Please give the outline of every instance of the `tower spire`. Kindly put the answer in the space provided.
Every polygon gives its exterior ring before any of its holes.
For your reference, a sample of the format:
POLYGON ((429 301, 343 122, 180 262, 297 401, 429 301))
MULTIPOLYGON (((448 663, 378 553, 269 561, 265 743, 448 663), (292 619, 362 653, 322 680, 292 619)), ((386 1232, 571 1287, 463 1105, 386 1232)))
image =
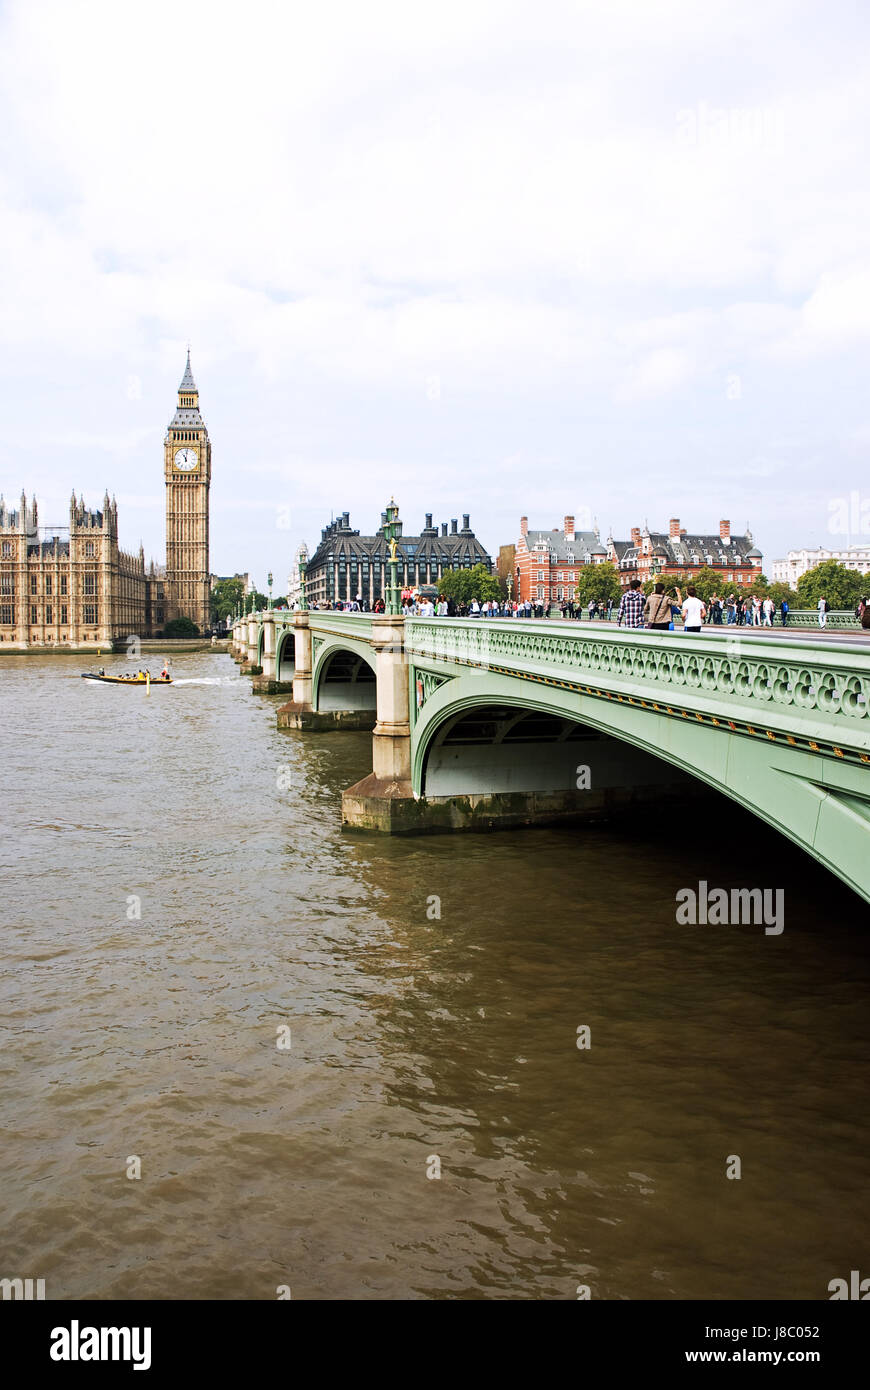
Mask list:
POLYGON ((185 372, 179 387, 179 392, 196 392, 197 388, 192 373, 190 358, 190 347, 188 346, 185 372))

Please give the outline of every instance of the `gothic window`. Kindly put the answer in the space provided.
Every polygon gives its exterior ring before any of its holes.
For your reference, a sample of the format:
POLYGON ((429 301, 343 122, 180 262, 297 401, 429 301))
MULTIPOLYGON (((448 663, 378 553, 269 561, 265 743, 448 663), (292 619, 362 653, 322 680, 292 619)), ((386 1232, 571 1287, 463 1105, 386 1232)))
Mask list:
POLYGON ((93 572, 89 572, 84 575, 83 593, 86 595, 94 595, 96 591, 95 582, 95 576, 93 572))
POLYGON ((60 577, 60 595, 67 595, 67 578, 65 574, 60 577))
POLYGON ((2 604, 0 607, 0 624, 10 626, 13 622, 13 606, 10 604, 2 604))
POLYGON ((85 545, 85 553, 86 557, 94 557, 95 551, 94 542, 88 541, 85 545))
POLYGON ((38 621, 37 610, 37 605, 33 604, 31 607, 31 623, 35 625, 38 621))
POLYGON ((45 579, 45 591, 46 595, 51 596, 52 594, 52 577, 48 574, 45 579))
POLYGON ((30 575, 30 591, 31 595, 37 595, 37 577, 34 575, 30 575))
POLYGON ((13 596, 15 591, 14 588, 14 576, 11 574, 5 574, 0 577, 0 594, 7 596, 13 596))
POLYGON ((47 624, 53 624, 53 611, 51 605, 47 605, 46 610, 45 620, 47 624))
POLYGON ((83 621, 85 625, 96 625, 98 621, 97 615, 98 611, 97 606, 93 604, 85 604, 83 609, 84 617, 83 621))
POLYGON ((12 551, 11 542, 7 541, 2 542, 2 554, 5 558, 11 556, 12 551))
POLYGON ((66 605, 61 605, 60 614, 61 614, 60 619, 61 624, 67 624, 68 620, 68 609, 66 605))

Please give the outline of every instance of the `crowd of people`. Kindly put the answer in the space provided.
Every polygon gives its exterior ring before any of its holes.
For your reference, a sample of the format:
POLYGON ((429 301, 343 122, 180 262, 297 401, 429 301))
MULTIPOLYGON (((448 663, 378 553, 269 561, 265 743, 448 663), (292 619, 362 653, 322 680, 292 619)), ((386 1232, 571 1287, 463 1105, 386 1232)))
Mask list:
MULTIPOLYGON (((563 620, 611 620, 615 609, 617 625, 627 627, 669 630, 682 620, 684 631, 700 631, 704 625, 773 628, 777 624, 788 627, 790 606, 785 597, 778 602, 769 596, 747 595, 712 596, 706 601, 699 598, 693 585, 687 586, 685 598, 678 585, 667 591, 663 582, 656 583, 650 595, 644 595, 640 580, 634 578, 617 605, 613 599, 602 600, 590 599, 585 606, 572 600, 560 600, 555 609, 563 620)), ((401 596, 401 611, 404 616, 441 617, 550 619, 555 606, 542 599, 520 601, 505 599, 459 602, 445 596, 405 590, 401 596)), ((312 605, 312 609, 382 613, 386 609, 382 598, 370 605, 363 599, 312 605)), ((854 612, 864 628, 870 628, 870 600, 862 598, 854 612)), ((830 606, 826 598, 820 597, 817 606, 819 628, 825 629, 830 606)))

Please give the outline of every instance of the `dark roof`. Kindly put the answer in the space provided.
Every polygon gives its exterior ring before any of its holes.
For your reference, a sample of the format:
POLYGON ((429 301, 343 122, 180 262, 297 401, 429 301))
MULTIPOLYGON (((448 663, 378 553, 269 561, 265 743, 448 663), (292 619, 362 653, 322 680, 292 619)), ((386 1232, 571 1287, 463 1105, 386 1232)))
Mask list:
POLYGON ((190 352, 188 348, 186 367, 182 380, 179 387, 179 392, 196 392, 197 388, 192 373, 190 358, 190 352))

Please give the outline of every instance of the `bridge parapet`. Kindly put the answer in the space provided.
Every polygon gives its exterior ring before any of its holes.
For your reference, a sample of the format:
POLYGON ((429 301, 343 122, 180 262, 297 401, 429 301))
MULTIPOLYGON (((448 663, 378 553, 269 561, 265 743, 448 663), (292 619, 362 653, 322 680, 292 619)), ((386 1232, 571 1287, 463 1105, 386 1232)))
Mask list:
POLYGON ((736 631, 733 636, 659 634, 644 630, 613 630, 554 623, 551 628, 535 622, 407 618, 404 648, 417 664, 434 663, 436 667, 470 667, 584 694, 597 694, 653 710, 723 726, 732 732, 781 736, 792 745, 810 746, 821 738, 836 745, 834 751, 870 762, 870 652, 826 644, 772 639, 736 631))

